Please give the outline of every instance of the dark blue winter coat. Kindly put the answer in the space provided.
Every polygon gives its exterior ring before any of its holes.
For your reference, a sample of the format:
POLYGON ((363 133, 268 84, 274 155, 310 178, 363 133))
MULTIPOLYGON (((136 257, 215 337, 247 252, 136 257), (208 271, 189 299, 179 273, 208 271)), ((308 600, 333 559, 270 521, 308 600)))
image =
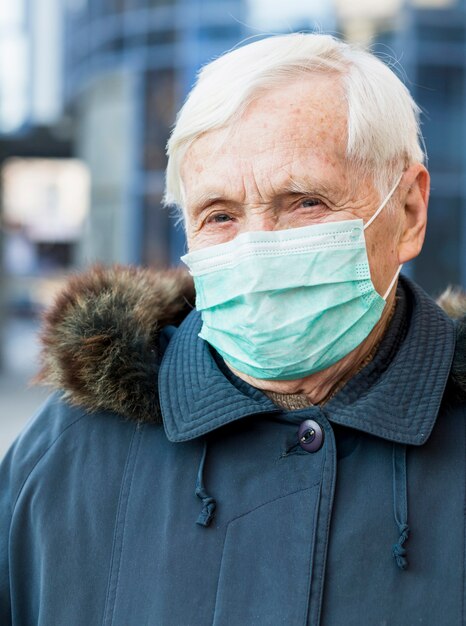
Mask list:
POLYGON ((178 328, 168 325, 170 314, 178 323, 182 308, 170 280, 157 291, 146 276, 116 271, 75 282, 48 318, 45 377, 66 390, 51 397, 15 442, 0 467, 0 625, 5 626, 246 626, 457 625, 465 623, 465 548, 466 420, 463 378, 465 341, 454 322, 418 287, 404 278, 399 286, 396 311, 374 359, 325 404, 291 412, 279 409, 266 395, 236 378, 198 335, 201 317, 193 310, 178 328))

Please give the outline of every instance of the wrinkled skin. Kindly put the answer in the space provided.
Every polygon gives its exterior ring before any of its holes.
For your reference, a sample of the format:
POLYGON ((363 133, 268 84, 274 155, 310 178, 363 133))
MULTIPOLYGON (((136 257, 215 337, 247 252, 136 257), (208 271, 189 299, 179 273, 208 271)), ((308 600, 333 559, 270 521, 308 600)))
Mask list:
MULTIPOLYGON (((361 218, 367 223, 382 201, 370 177, 364 176, 345 155, 347 139, 346 102, 337 77, 319 73, 260 94, 249 106, 239 121, 229 127, 205 133, 190 146, 182 165, 182 177, 186 199, 185 208, 188 245, 191 251, 231 240, 242 232, 285 229, 324 222, 361 218)), ((365 231, 372 281, 379 294, 383 295, 400 265, 416 257, 421 250, 425 233, 429 187, 429 176, 423 164, 416 163, 407 168, 390 204, 365 231)), ((391 290, 381 319, 365 341, 340 361, 325 370, 295 381, 268 381, 254 379, 236 371, 237 375, 259 388, 282 393, 304 393, 312 403, 322 402, 338 387, 355 373, 380 340, 393 310, 395 289, 391 290)))

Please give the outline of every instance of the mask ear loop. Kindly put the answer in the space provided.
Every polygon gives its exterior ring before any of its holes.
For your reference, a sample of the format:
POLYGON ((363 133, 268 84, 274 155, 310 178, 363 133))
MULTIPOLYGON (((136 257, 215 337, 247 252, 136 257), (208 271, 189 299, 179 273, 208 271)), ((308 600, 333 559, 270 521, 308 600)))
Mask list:
MULTIPOLYGON (((403 176, 404 172, 402 172, 398 178, 390 191, 380 206, 373 215, 364 226, 364 230, 366 230, 376 218, 385 207, 388 202, 397 188, 403 176)), ((387 301, 386 300, 392 289, 399 275, 402 268, 402 264, 400 264, 397 270, 390 283, 390 284, 383 297, 383 300, 387 301)))
POLYGON ((363 227, 365 231, 376 218, 385 207, 388 202, 397 188, 403 176, 404 172, 402 172, 396 181, 396 182, 388 194, 383 202, 374 214, 363 227))
POLYGON ((386 300, 392 289, 399 275, 402 268, 402 264, 400 264, 390 284, 383 297, 383 300, 387 301, 386 300))

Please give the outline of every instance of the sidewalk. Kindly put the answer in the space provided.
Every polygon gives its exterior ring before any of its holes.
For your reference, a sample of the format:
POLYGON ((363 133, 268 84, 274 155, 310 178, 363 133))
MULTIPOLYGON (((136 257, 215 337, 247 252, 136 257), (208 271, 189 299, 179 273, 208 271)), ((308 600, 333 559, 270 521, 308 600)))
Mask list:
POLYGON ((4 341, 4 357, 5 364, 4 371, 0 373, 0 457, 1 459, 11 443, 26 423, 40 406, 50 392, 46 389, 37 387, 30 387, 28 384, 33 375, 37 372, 38 366, 37 358, 38 354, 38 346, 36 337, 38 325, 30 320, 13 320, 6 329, 4 341))

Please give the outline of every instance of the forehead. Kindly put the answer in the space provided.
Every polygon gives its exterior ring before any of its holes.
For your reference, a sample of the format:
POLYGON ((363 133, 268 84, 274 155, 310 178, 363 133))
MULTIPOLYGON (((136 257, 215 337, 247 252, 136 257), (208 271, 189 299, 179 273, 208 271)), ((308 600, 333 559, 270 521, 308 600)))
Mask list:
POLYGON ((268 182, 270 187, 275 187, 295 176, 300 179, 307 174, 313 178, 339 175, 347 166, 346 152, 347 138, 347 103, 338 75, 315 73, 290 82, 286 82, 258 95, 235 122, 224 128, 207 132, 195 140, 188 150, 183 160, 181 173, 188 206, 195 195, 206 192, 219 193, 228 189, 247 188, 250 177, 257 177, 257 184, 265 191, 268 182))

